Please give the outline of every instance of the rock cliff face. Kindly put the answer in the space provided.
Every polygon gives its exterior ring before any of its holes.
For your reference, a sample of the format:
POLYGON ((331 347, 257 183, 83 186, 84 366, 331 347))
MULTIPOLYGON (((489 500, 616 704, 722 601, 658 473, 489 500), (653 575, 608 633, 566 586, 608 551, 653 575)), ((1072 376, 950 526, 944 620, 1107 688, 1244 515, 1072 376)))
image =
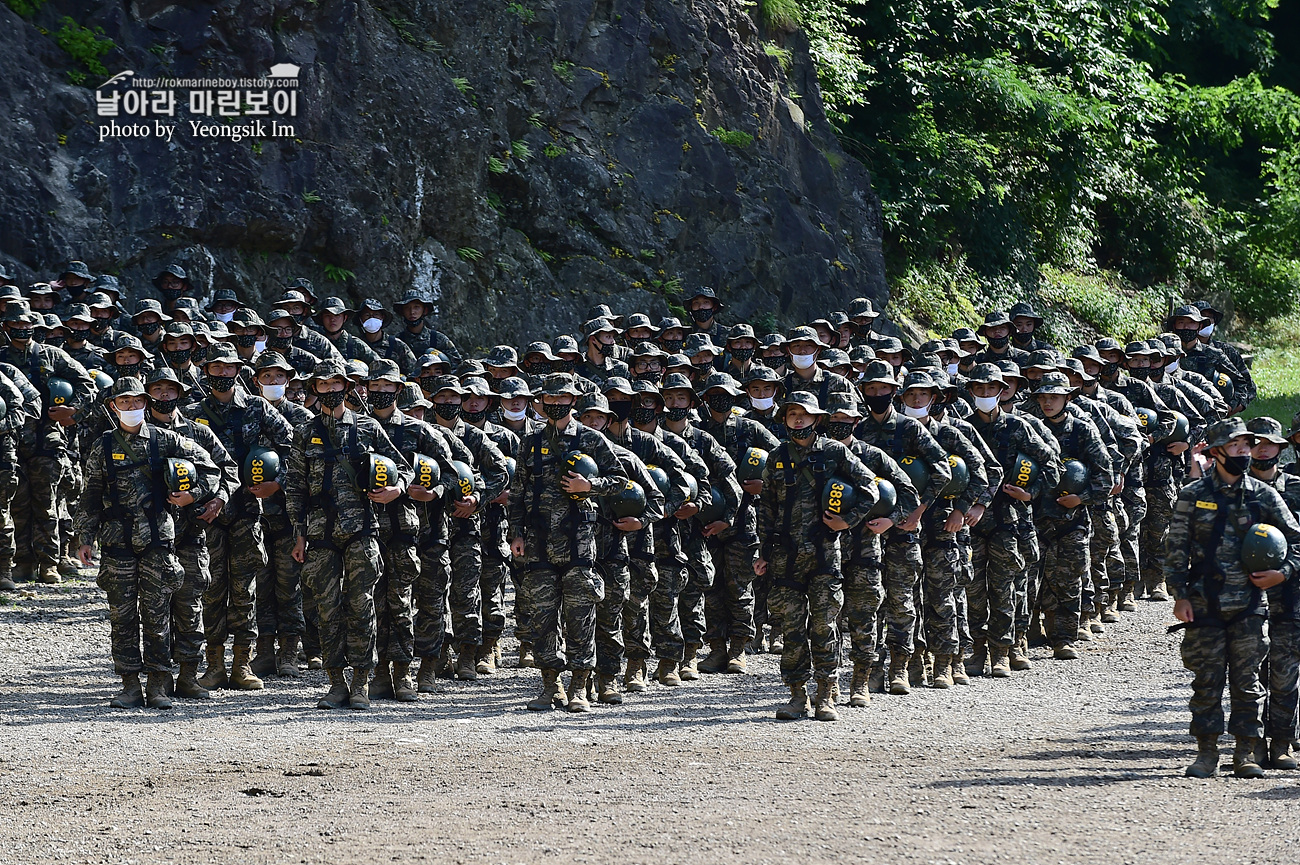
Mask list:
POLYGON ((550 328, 569 332, 593 302, 666 314, 681 290, 709 284, 723 292, 732 313, 778 327, 838 307, 859 293, 885 300, 879 205, 865 169, 841 150, 825 118, 803 34, 764 31, 752 10, 727 0, 283 0, 141 0, 95 4, 29 1, 26 19, 0 5, 0 167, 0 261, 23 281, 44 278, 70 257, 119 275, 132 295, 152 293, 147 277, 169 261, 182 261, 205 291, 232 286, 252 303, 277 294, 289 277, 307 276, 323 294, 391 298, 413 285, 436 299, 442 323, 467 345, 522 339, 550 328), (104 79, 58 39, 66 18, 112 42, 99 59, 110 74, 127 69, 144 78, 262 77, 274 63, 301 66, 293 136, 242 140, 195 138, 189 121, 223 122, 186 113, 186 88, 178 88, 173 138, 101 138, 94 88, 104 79))

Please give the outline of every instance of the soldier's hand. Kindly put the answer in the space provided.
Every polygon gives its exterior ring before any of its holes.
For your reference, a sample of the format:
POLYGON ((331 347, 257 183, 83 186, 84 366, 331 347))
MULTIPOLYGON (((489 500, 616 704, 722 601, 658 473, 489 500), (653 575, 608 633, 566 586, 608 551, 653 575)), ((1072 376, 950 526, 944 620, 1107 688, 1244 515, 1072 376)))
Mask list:
POLYGON ((207 503, 198 515, 199 519, 210 524, 220 513, 224 506, 224 500, 219 498, 214 498, 207 503))
POLYGON ((754 573, 758 576, 761 576, 765 575, 768 567, 768 562, 760 556, 754 561, 753 566, 754 573))
POLYGON ((848 529, 849 525, 841 516, 833 514, 828 510, 823 512, 822 522, 829 528, 834 531, 843 531, 848 529))
POLYGON ((761 495, 763 488, 763 481, 759 479, 743 481, 741 484, 743 491, 752 495, 761 495))
POLYGON ((509 489, 503 489, 503 491, 495 498, 490 502, 494 504, 508 504, 509 493, 509 489))
POLYGON ((675 517, 682 520, 688 519, 696 515, 700 510, 699 505, 693 502, 688 502, 680 507, 674 514, 675 517))
POLYGON ((629 516, 617 519, 613 522, 614 526, 620 530, 626 532, 634 532, 643 528, 644 524, 642 520, 636 517, 629 516))
POLYGON ((1188 442, 1174 442, 1167 445, 1168 452, 1176 456, 1183 454, 1189 447, 1188 442))
POLYGON ((868 528, 876 535, 882 534, 892 528, 894 524, 892 519, 885 517, 880 517, 867 522, 868 528))
POLYGON ((921 505, 908 516, 899 526, 900 530, 906 532, 911 532, 916 529, 925 510, 925 506, 921 505))
POLYGON ((296 538, 291 555, 294 560, 300 564, 305 563, 306 539, 300 536, 296 538))
POLYGON ((386 504, 396 499, 401 493, 401 489, 396 486, 390 485, 371 491, 368 495, 371 501, 382 504, 386 504))
POLYGON ((71 407, 65 406, 51 406, 48 411, 49 418, 57 422, 62 426, 72 426, 75 422, 74 416, 75 412, 71 407))
POLYGON ((1063 507, 1068 509, 1072 509, 1080 505, 1082 502, 1081 498, 1075 494, 1069 494, 1057 498, 1057 503, 1063 507))
POLYGON ((1264 589, 1271 588, 1280 584, 1286 580, 1285 576, 1280 570, 1272 569, 1254 572, 1249 577, 1252 584, 1259 588, 1264 589))
POLYGON ((413 500, 423 502, 432 501, 435 497, 434 493, 430 490, 422 486, 416 485, 412 485, 407 488, 407 493, 413 500))
POLYGON ((562 488, 565 492, 572 493, 584 493, 589 492, 592 488, 590 480, 576 472, 570 471, 560 482, 562 488))
POLYGON ((251 494, 258 499, 263 499, 268 498, 281 489, 280 484, 275 481, 263 481, 265 482, 248 487, 251 494))
POLYGON ((1175 602, 1173 611, 1175 618, 1184 623, 1192 623, 1194 620, 1194 613, 1190 601, 1183 599, 1175 602))
POLYGON ((510 545, 512 556, 516 558, 522 558, 525 553, 525 543, 523 537, 517 537, 512 540, 510 545))
POLYGON ((83 545, 78 548, 78 558, 83 567, 88 568, 92 567, 93 547, 90 545, 83 545))
POLYGON ((1029 492, 1015 485, 1006 484, 1002 487, 1002 491, 1012 498, 1022 502, 1026 502, 1030 501, 1032 497, 1029 492))
POLYGON ((950 533, 954 533, 960 530, 964 524, 964 519, 965 515, 960 510, 954 509, 944 524, 944 531, 950 533))
POLYGON ((986 510, 984 505, 976 504, 971 507, 966 513, 964 522, 967 527, 972 527, 979 523, 984 515, 986 510))
POLYGON ((177 492, 169 495, 168 499, 169 503, 179 507, 185 507, 191 504, 195 501, 194 496, 189 492, 177 492))
POLYGON ((453 504, 453 515, 458 518, 465 519, 473 516, 476 512, 478 508, 478 497, 472 495, 463 498, 453 504))
POLYGON ((730 528, 730 523, 723 520, 718 520, 705 525, 701 533, 707 537, 715 536, 730 528))
POLYGON ((1111 488, 1110 495, 1115 496, 1121 494, 1124 488, 1124 480, 1123 476, 1120 476, 1116 484, 1111 488))

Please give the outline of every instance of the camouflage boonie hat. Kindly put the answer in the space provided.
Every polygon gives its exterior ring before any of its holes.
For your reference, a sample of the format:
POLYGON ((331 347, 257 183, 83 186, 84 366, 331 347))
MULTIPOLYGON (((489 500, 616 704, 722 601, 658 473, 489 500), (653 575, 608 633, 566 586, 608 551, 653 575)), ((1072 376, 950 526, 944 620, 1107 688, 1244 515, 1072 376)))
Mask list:
POLYGON ((1208 319, 1217 325, 1223 317, 1223 313, 1206 300, 1197 300, 1194 304, 1202 313, 1208 319))
POLYGON ((232 289, 217 289, 214 293, 212 300, 205 309, 209 312, 213 312, 216 305, 223 302, 230 302, 234 303, 241 308, 245 306, 238 298, 236 292, 232 289))
POLYGON ((542 384, 541 394, 555 396, 566 394, 577 396, 579 391, 571 375, 564 373, 553 373, 546 376, 542 384))
POLYGON ((825 369, 831 369, 842 366, 852 366, 849 354, 839 349, 827 349, 821 353, 818 359, 818 363, 825 369))
POLYGON ((1130 343, 1123 349, 1123 353, 1128 356, 1149 355, 1159 353, 1163 353, 1162 349, 1158 350, 1154 348, 1145 341, 1136 341, 1130 343))
POLYGON ((140 340, 132 334, 123 332, 116 335, 111 345, 110 353, 128 349, 143 353, 144 347, 140 340))
POLYGON ((753 328, 749 323, 740 323, 731 327, 727 334, 725 342, 729 343, 734 340, 743 339, 752 339, 757 341, 753 328))
POLYGON ((360 306, 356 311, 357 313, 356 317, 360 322, 377 315, 385 326, 392 319, 392 313, 378 300, 367 296, 362 302, 360 306))
POLYGON ((546 361, 553 362, 561 359, 553 353, 549 344, 540 340, 529 343, 522 356, 525 361, 530 355, 541 355, 546 361))
POLYGON ((92 310, 99 309, 116 309, 116 304, 107 294, 100 292, 95 292, 88 297, 86 302, 88 309, 92 310))
POLYGON ((486 397, 491 400, 497 398, 498 394, 492 390, 486 380, 476 377, 465 381, 462 385, 465 395, 468 396, 473 395, 486 397))
POLYGON ((957 383, 943 370, 936 369, 928 371, 930 376, 940 391, 944 392, 957 391, 957 383))
POLYGON ((918 350, 921 354, 936 354, 949 350, 942 339, 932 339, 921 344, 918 350))
POLYGON ((661 333, 661 329, 653 324, 647 314, 638 312, 627 316, 625 328, 629 330, 636 328, 642 328, 650 330, 653 336, 661 333))
POLYGON ((834 330, 838 331, 841 327, 848 326, 855 334, 859 330, 858 325, 843 311, 834 311, 828 316, 828 320, 834 330))
POLYGON ((21 303, 16 301, 12 301, 7 304, 4 317, 3 322, 35 325, 43 320, 36 314, 30 311, 25 302, 21 303))
POLYGON ((395 361, 385 358, 378 358, 369 365, 367 376, 368 380, 381 380, 400 383, 403 379, 400 367, 395 361))
POLYGON ((1173 329, 1173 322, 1178 318, 1190 318, 1198 327, 1211 320, 1204 315, 1199 307, 1191 304, 1184 304, 1174 309, 1165 320, 1165 326, 1171 330, 1173 329))
POLYGON ((1247 430, 1255 435, 1256 439, 1270 442, 1283 447, 1289 443, 1287 439, 1283 434, 1282 424, 1274 418, 1266 416, 1250 419, 1245 425, 1247 430))
POLYGON ((185 270, 180 264, 172 263, 166 266, 153 277, 151 281, 153 285, 161 290, 161 284, 165 276, 171 276, 189 285, 189 279, 185 270))
POLYGON ((1007 383, 1000 368, 996 365, 991 363, 979 363, 974 365, 967 375, 967 386, 977 383, 997 383, 1005 387, 1007 383))
POLYGON ((662 404, 662 395, 659 387, 655 382, 637 380, 633 382, 632 385, 635 395, 650 394, 658 398, 662 404))
POLYGON ((45 313, 41 324, 37 325, 38 328, 42 328, 48 331, 52 331, 58 329, 66 329, 63 322, 58 315, 51 313, 45 313))
POLYGON ((644 341, 637 344, 634 349, 632 356, 633 360, 656 358, 662 359, 669 356, 656 344, 649 341, 644 341))
POLYGON ((1020 369, 1031 369, 1054 370, 1058 368, 1058 362, 1057 353, 1052 350, 1040 350, 1042 349, 1031 352, 1027 361, 1020 369))
POLYGON ((157 315, 162 322, 170 322, 172 317, 164 312, 161 304, 158 300, 150 298, 145 298, 137 301, 135 311, 131 317, 133 322, 137 322, 140 317, 147 313, 153 313, 157 315))
POLYGON ((780 387, 782 383, 781 379, 774 370, 767 366, 753 365, 742 381, 742 387, 746 387, 752 382, 760 381, 773 383, 780 387))
POLYGON ((276 328, 276 321, 286 320, 292 323, 293 319, 288 311, 278 307, 271 310, 267 317, 264 320, 267 326, 271 328, 276 328))
POLYGON ((95 278, 84 261, 74 260, 69 262, 61 272, 59 276, 61 280, 65 276, 71 275, 82 279, 91 280, 95 278))
POLYGON ((584 341, 598 334, 606 332, 617 334, 617 329, 608 319, 602 318, 594 318, 584 322, 581 329, 584 341))
POLYGON ((680 329, 684 330, 685 328, 681 321, 674 316, 668 316, 660 319, 657 326, 660 333, 670 329, 680 329))
POLYGON ((552 350, 555 355, 570 354, 581 354, 577 342, 573 337, 566 334, 562 334, 555 337, 552 343, 552 350))
POLYGON ((249 328, 266 329, 266 325, 256 311, 251 308, 246 307, 235 311, 233 316, 227 327, 237 326, 249 328))
POLYGON ((963 327, 955 329, 951 334, 951 337, 960 343, 965 342, 975 342, 982 345, 984 341, 974 330, 968 327, 963 327))
POLYGON ((1247 436, 1254 439, 1255 435, 1249 430, 1244 422, 1238 416, 1213 422, 1205 431, 1205 440, 1207 449, 1226 445, 1238 437, 1247 436))
POLYGON ((89 312, 89 307, 83 303, 73 303, 68 306, 67 311, 63 318, 63 322, 80 321, 88 323, 92 323, 94 319, 89 312))
POLYGON ((26 296, 30 297, 38 295, 54 295, 58 293, 56 289, 52 287, 49 283, 41 282, 30 284, 26 291, 26 296))
POLYGON ((1114 351, 1123 352, 1125 347, 1115 339, 1110 337, 1104 337, 1097 340, 1094 344, 1094 346, 1098 352, 1114 351))
POLYGON ((520 397, 531 398, 535 396, 525 379, 516 376, 512 376, 497 382, 499 397, 503 400, 515 399, 520 397))
POLYGON ((443 365, 450 369, 451 363, 450 358, 440 350, 432 349, 420 357, 418 364, 419 370, 422 371, 436 365, 443 365))
POLYGON ((484 365, 480 360, 472 358, 467 358, 458 365, 455 372, 456 376, 462 380, 466 380, 477 377, 486 377, 487 373, 484 365))
POLYGON ((694 397, 694 388, 689 378, 681 373, 670 373, 665 377, 660 389, 660 393, 665 393, 670 390, 688 390, 694 397))
POLYGON ((874 319, 878 317, 878 313, 874 309, 872 302, 868 297, 859 297, 851 300, 848 309, 848 315, 852 318, 867 318, 874 319))
POLYGON ((986 314, 984 321, 976 331, 981 335, 988 329, 1005 325, 1009 326, 1012 324, 1011 319, 1004 311, 996 310, 986 314))
POLYGON ((243 364, 233 346, 226 343, 220 342, 214 342, 207 350, 202 365, 204 369, 210 364, 218 362, 236 364, 243 364))
MULTIPOLYGON (((260 372, 266 369, 280 369, 291 375, 295 374, 295 369, 280 352, 273 350, 265 350, 256 358, 255 371, 260 372)), ((392 361, 385 361, 392 364, 392 361)))
POLYGON ((854 418, 859 419, 863 417, 863 413, 858 405, 844 394, 837 393, 828 398, 827 415, 844 414, 854 418))
POLYGON ((878 357, 881 353, 894 353, 901 354, 906 358, 910 357, 911 353, 902 343, 897 337, 885 336, 874 342, 873 347, 878 357))
POLYGON ((1049 394, 1070 396, 1074 393, 1074 389, 1069 383, 1068 377, 1063 373, 1056 371, 1044 373, 1033 393, 1036 395, 1049 394))
POLYGON ((1087 360, 1100 365, 1105 363, 1101 356, 1097 347, 1093 345, 1085 344, 1075 347, 1071 353, 1072 358, 1082 361, 1087 360))
POLYGON ((1009 311, 1009 315, 1012 320, 1018 317, 1030 318, 1040 324, 1043 322, 1043 317, 1037 314, 1031 304, 1023 300, 1012 305, 1009 311))
POLYGON ((306 306, 306 312, 309 316, 313 313, 311 302, 308 295, 302 291, 292 288, 285 290, 277 300, 275 305, 279 308, 286 308, 289 303, 297 303, 306 306))
POLYGON ((783 421, 787 410, 793 406, 798 406, 810 415, 825 416, 828 412, 820 408, 816 396, 808 391, 796 391, 785 396, 774 416, 778 422, 783 421))
POLYGON ((773 347, 784 347, 788 341, 785 336, 779 333, 765 334, 759 341, 761 351, 773 347))
POLYGON ((806 341, 814 343, 818 348, 827 348, 827 344, 822 341, 814 327, 807 325, 801 325, 790 330, 786 340, 786 344, 791 344, 798 341, 806 341))
POLYGON ((618 393, 633 397, 635 393, 632 383, 625 378, 620 376, 613 376, 607 379, 601 391, 606 394, 613 393, 618 393))
POLYGON ((399 392, 396 405, 398 409, 404 411, 415 408, 427 409, 432 407, 432 403, 425 399, 419 385, 413 382, 406 382, 399 392))
POLYGON ((893 365, 884 360, 874 360, 868 363, 859 384, 864 384, 876 382, 885 383, 897 387, 898 383, 893 365))
MULTIPOLYGON (((348 372, 344 362, 338 359, 333 358, 319 361, 314 367, 312 373, 307 380, 309 385, 316 381, 321 381, 336 378, 348 379, 348 372)), ((233 350, 229 353, 233 356, 233 350)))
POLYGON ((149 373, 145 385, 146 389, 156 383, 165 382, 171 383, 177 386, 182 396, 190 390, 189 386, 179 378, 173 369, 165 366, 160 366, 149 373))
POLYGON ((1002 373, 1004 380, 1008 380, 1013 378, 1018 379, 1023 383, 1027 382, 1027 378, 1023 375, 1018 365, 1014 361, 1007 359, 1003 359, 996 362, 996 365, 1002 373))
POLYGON ((288 284, 287 289, 299 292, 303 297, 305 302, 309 304, 314 303, 316 297, 313 283, 308 279, 304 277, 296 277, 288 284))
POLYGON ((693 369, 693 365, 690 360, 685 354, 679 353, 674 353, 663 359, 662 364, 665 370, 684 368, 693 369))
POLYGON ((508 345, 496 345, 483 361, 484 366, 498 368, 517 368, 519 360, 515 349, 508 345))
POLYGON ((855 365, 864 365, 872 360, 876 359, 875 351, 870 346, 864 345, 860 345, 852 348, 849 353, 851 363, 855 365))
POLYGON ((123 396, 145 396, 146 392, 140 378, 133 376, 128 376, 117 379, 114 383, 110 391, 109 398, 111 399, 123 396))
POLYGON ((693 357, 704 352, 708 352, 716 356, 723 353, 722 349, 713 343, 711 336, 704 332, 695 332, 686 337, 682 352, 688 357, 693 357))
POLYGON ((369 375, 369 369, 366 363, 358 359, 349 359, 345 363, 348 379, 355 381, 363 381, 367 379, 369 375))
POLYGON ((1165 356, 1182 357, 1186 356, 1186 352, 1182 346, 1182 342, 1176 334, 1168 333, 1162 333, 1155 338, 1162 342, 1165 348, 1165 356))
POLYGON ((224 322, 218 321, 214 321, 206 324, 204 331, 207 338, 213 343, 223 341, 227 341, 233 338, 231 333, 224 322))
POLYGON ((607 399, 603 394, 596 392, 589 392, 581 395, 576 402, 574 409, 574 414, 579 416, 588 411, 599 411, 608 415, 612 414, 607 399))
POLYGON ((95 292, 101 292, 111 296, 115 304, 119 301, 122 292, 121 288, 121 284, 118 278, 110 274, 102 274, 94 278, 90 286, 90 291, 95 292))
POLYGON ((928 371, 911 371, 904 377, 900 393, 905 393, 909 390, 918 389, 928 389, 939 390, 939 387, 928 371))
POLYGON ((723 306, 722 302, 715 292, 711 287, 702 286, 698 288, 685 299, 685 304, 689 309, 689 304, 694 300, 698 298, 706 298, 715 300, 715 308, 720 310, 723 306))
POLYGON ((735 396, 741 395, 741 391, 732 376, 724 372, 715 372, 708 375, 697 391, 702 396, 712 390, 719 389, 730 395, 735 396))
POLYGON ((15 301, 25 301, 18 287, 11 283, 0 285, 0 302, 15 301))
POLYGON ((605 319, 615 327, 616 329, 622 325, 623 320, 623 316, 614 314, 611 309, 607 304, 596 304, 589 309, 586 318, 592 320, 601 318, 605 319))
POLYGON ((328 313, 338 315, 350 315, 356 311, 349 307, 341 297, 337 296, 327 296, 321 304, 316 313, 317 322, 321 320, 323 314, 328 313))
POLYGON ((1069 374, 1074 374, 1080 376, 1085 383, 1090 383, 1096 381, 1096 377, 1089 375, 1086 371, 1080 358, 1072 357, 1065 360, 1059 368, 1069 374))

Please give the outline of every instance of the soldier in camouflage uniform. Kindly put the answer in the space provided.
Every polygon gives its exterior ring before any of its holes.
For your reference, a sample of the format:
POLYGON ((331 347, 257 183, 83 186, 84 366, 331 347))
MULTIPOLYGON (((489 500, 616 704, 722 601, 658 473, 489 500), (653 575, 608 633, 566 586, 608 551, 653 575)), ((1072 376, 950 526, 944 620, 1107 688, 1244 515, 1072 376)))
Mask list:
POLYGON ((349 308, 343 300, 335 295, 324 299, 317 310, 315 318, 320 327, 320 331, 342 356, 349 361, 357 360, 369 365, 377 357, 366 342, 344 329, 355 310, 349 308))
POLYGON ((311 375, 319 358, 305 349, 293 344, 293 334, 299 327, 292 316, 285 309, 272 309, 266 320, 267 340, 267 350, 280 353, 299 376, 306 377, 311 375))
POLYGON ((394 335, 383 333, 392 318, 392 313, 383 307, 381 302, 373 298, 365 298, 355 315, 361 340, 366 344, 375 357, 395 361, 404 376, 413 378, 418 374, 417 358, 409 345, 394 335))
POLYGON ((1224 731, 1223 688, 1229 685, 1231 708, 1228 731, 1235 736, 1234 775, 1254 778, 1264 774, 1254 755, 1264 732, 1261 714, 1265 696, 1258 672, 1270 645, 1265 630, 1266 601, 1263 592, 1296 580, 1300 564, 1300 526, 1280 494, 1267 483, 1249 475, 1250 453, 1255 438, 1238 418, 1213 423, 1206 431, 1206 452, 1216 461, 1212 472, 1185 485, 1178 493, 1164 557, 1164 580, 1175 597, 1174 614, 1185 630, 1181 651, 1184 666, 1193 673, 1190 732, 1198 741, 1198 758, 1186 771, 1191 777, 1209 777, 1218 773, 1218 738, 1224 731), (1239 557, 1240 546, 1252 525, 1263 521, 1281 530, 1289 547, 1284 562, 1276 569, 1245 573, 1239 557))
MULTIPOLYGON (((521 441, 529 433, 545 425, 529 411, 534 394, 530 382, 520 377, 512 377, 500 382, 499 392, 500 424, 511 432, 521 441)), ((520 578, 516 564, 512 557, 508 563, 510 580, 514 588, 514 607, 515 635, 519 642, 520 666, 525 668, 532 665, 532 642, 529 626, 531 619, 531 611, 524 583, 520 578)), ((509 455, 518 460, 517 450, 509 455)), ((531 344, 535 346, 546 346, 545 342, 531 344)), ((545 353, 549 355, 549 346, 545 353)))
POLYGON ((544 383, 541 401, 548 424, 521 441, 520 459, 510 493, 509 516, 512 555, 521 562, 534 606, 535 651, 543 680, 542 691, 527 707, 540 711, 566 702, 566 694, 558 676, 566 666, 574 671, 567 700, 569 711, 587 711, 586 682, 595 663, 595 609, 604 597, 603 581, 596 570, 595 524, 598 517, 596 499, 624 489, 627 479, 612 448, 602 435, 584 426, 572 416, 579 391, 568 374, 551 374, 544 383), (600 475, 590 479, 569 468, 565 455, 579 451, 594 460, 600 475), (561 613, 564 620, 561 649, 561 613))
POLYGON ((140 379, 124 378, 115 383, 110 398, 119 424, 96 439, 86 457, 87 488, 74 523, 80 543, 78 554, 83 566, 90 568, 96 542, 102 555, 97 582, 108 596, 114 664, 124 688, 109 704, 117 708, 149 707, 171 709, 170 638, 171 594, 183 585, 184 572, 175 554, 176 530, 174 509, 202 505, 222 486, 218 469, 206 452, 184 436, 145 422, 146 395, 140 379), (189 490, 168 494, 165 479, 167 458, 187 459, 196 469, 189 490), (142 692, 139 673, 148 672, 147 693, 142 692))
POLYGON ((10 502, 17 484, 18 460, 16 443, 24 425, 37 419, 40 411, 39 396, 21 373, 8 364, 0 367, 0 397, 7 407, 0 419, 0 591, 14 591, 17 587, 12 578, 12 563, 15 551, 12 517, 10 511, 10 502), (34 395, 38 405, 29 405, 22 388, 10 377, 10 373, 22 379, 28 392, 34 395))
POLYGON ((1194 304, 1208 320, 1198 331, 1199 341, 1218 349, 1232 364, 1238 374, 1234 403, 1229 408, 1235 412, 1241 411, 1255 399, 1257 391, 1249 366, 1237 348, 1230 343, 1213 338, 1223 318, 1223 314, 1208 301, 1202 300, 1194 304))
POLYGON ((435 350, 445 355, 453 365, 458 365, 463 357, 452 340, 428 323, 427 318, 434 310, 431 304, 427 303, 417 290, 412 289, 405 292, 402 298, 393 305, 393 309, 404 326, 395 335, 409 346, 414 355, 419 358, 426 354, 431 350, 435 350))
POLYGON ((322 407, 318 418, 294 431, 285 484, 287 510, 295 532, 294 558, 303 565, 302 578, 316 599, 322 647, 330 688, 317 704, 320 709, 369 709, 369 680, 376 661, 375 586, 383 565, 377 536, 378 520, 374 506, 396 501, 414 477, 412 469, 374 419, 354 413, 344 405, 349 384, 344 365, 336 360, 319 363, 309 383, 322 407), (370 489, 365 455, 373 453, 389 457, 397 467, 397 478, 381 489, 370 489), (350 686, 345 677, 346 665, 354 670, 350 686))
POLYGON ((846 394, 850 400, 857 401, 858 395, 852 383, 841 376, 823 369, 816 363, 819 352, 828 347, 819 337, 812 327, 802 326, 792 329, 785 345, 793 369, 785 375, 780 392, 786 397, 798 391, 813 393, 820 407, 825 408, 834 394, 846 394))
POLYGON ((1220 389, 1220 394, 1226 399, 1231 397, 1233 410, 1245 405, 1237 395, 1238 390, 1246 393, 1248 386, 1237 367, 1220 349, 1200 339, 1198 330, 1213 321, 1201 313, 1197 306, 1188 304, 1177 307, 1165 322, 1166 328, 1174 333, 1181 343, 1185 355, 1180 361, 1180 367, 1200 374, 1217 386, 1221 375, 1226 376, 1228 380, 1220 389))
POLYGON ((817 427, 826 414, 811 393, 801 391, 786 396, 780 411, 791 437, 770 454, 764 472, 758 519, 758 536, 764 540, 754 567, 756 575, 772 568, 774 584, 770 600, 785 630, 781 669, 782 681, 791 688, 791 701, 777 712, 778 719, 789 720, 806 717, 810 706, 805 684, 814 675, 818 685, 814 717, 827 722, 838 719, 833 699, 838 678, 838 632, 836 624, 844 601, 840 543, 841 533, 858 527, 880 497, 872 473, 847 447, 820 434, 817 427), (830 498, 830 506, 824 505, 827 483, 833 479, 852 489, 830 498))

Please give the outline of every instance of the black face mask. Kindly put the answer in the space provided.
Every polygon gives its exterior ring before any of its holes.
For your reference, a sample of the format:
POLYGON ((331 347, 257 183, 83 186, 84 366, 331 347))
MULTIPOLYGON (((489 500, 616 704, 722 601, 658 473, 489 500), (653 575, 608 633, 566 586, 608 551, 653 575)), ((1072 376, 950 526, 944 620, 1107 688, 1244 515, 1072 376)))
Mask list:
POLYGON ((268 346, 272 348, 283 350, 289 348, 293 337, 284 337, 277 335, 268 337, 268 346))
POLYGON ((397 395, 397 392, 370 391, 368 395, 368 400, 373 409, 385 409, 395 404, 397 395))
POLYGON ((674 408, 666 408, 665 415, 668 420, 674 422, 682 421, 686 419, 690 413, 691 409, 687 407, 678 407, 674 408))
POLYGON ((88 337, 88 331, 82 330, 70 330, 67 340, 69 344, 81 345, 88 337))
POLYGON ((418 382, 425 393, 431 393, 435 385, 437 376, 426 376, 418 379, 418 382))
POLYGON ((1257 468, 1265 472, 1272 470, 1279 462, 1280 454, 1268 459, 1252 458, 1251 463, 1252 467, 1257 468))
POLYGON ((630 400, 611 400, 609 403, 610 412, 617 422, 624 422, 628 420, 631 414, 633 407, 633 402, 630 400))
POLYGON ((658 383, 662 380, 663 372, 661 371, 647 371, 639 373, 634 376, 634 380, 639 381, 644 381, 658 383))
POLYGON ((233 389, 235 382, 235 376, 217 376, 210 374, 205 374, 205 379, 210 389, 215 392, 224 393, 233 389))
POLYGON ((142 364, 140 363, 132 364, 120 364, 116 366, 118 378, 125 377, 139 377, 142 364))
POLYGON ((523 364, 522 368, 525 373, 536 376, 543 376, 550 372, 551 368, 551 363, 544 361, 530 361, 523 364))
POLYGON ((183 295, 185 289, 163 289, 161 290, 165 300, 173 303, 183 295))
POLYGON ((1034 336, 1032 332, 1026 333, 1017 332, 1013 338, 1015 342, 1018 346, 1026 346, 1031 344, 1034 340, 1034 336))
POLYGON ((468 423, 476 425, 484 420, 487 415, 487 409, 476 412, 469 412, 462 409, 460 416, 468 423))
POLYGON ((317 393, 318 402, 325 408, 329 410, 335 409, 342 405, 347 396, 347 391, 333 391, 325 393, 317 393))
POLYGON ((161 330, 161 322, 149 322, 138 325, 141 335, 146 336, 151 336, 157 333, 161 330))
POLYGON ((864 396, 864 401, 870 410, 876 414, 883 414, 892 405, 893 399, 893 394, 885 394, 876 396, 864 396))
POLYGON ((1197 341, 1199 333, 1197 328, 1180 328, 1173 331, 1178 337, 1182 343, 1187 344, 1197 341))
POLYGON ((168 415, 175 411, 180 399, 176 398, 163 400, 154 398, 150 395, 149 400, 153 410, 162 415, 168 415))
POLYGON ((553 363, 553 372, 560 373, 571 373, 575 368, 577 362, 570 360, 561 360, 553 363))
POLYGON ((713 394, 707 398, 708 407, 712 411, 721 414, 725 414, 730 412, 734 404, 734 397, 729 394, 713 394))
POLYGON ((17 341, 28 340, 32 339, 34 332, 34 328, 15 328, 8 331, 11 340, 17 341))
POLYGON ((302 313, 297 314, 291 314, 290 318, 291 317, 294 321, 296 325, 301 326, 304 322, 306 318, 306 314, 302 313))
POLYGON ((572 403, 543 403, 543 412, 549 419, 559 421, 572 411, 572 403))
POLYGON ((246 348, 253 347, 256 343, 257 339, 256 334, 241 334, 235 336, 235 342, 237 346, 246 348))
POLYGON ((1130 376, 1139 380, 1147 380, 1151 371, 1149 367, 1141 367, 1137 368, 1130 368, 1129 371, 1130 376))
POLYGON ((714 315, 714 310, 710 308, 704 308, 692 310, 690 314, 692 319, 697 322, 704 322, 710 320, 714 315))
POLYGON ((787 428, 791 439, 799 443, 805 443, 812 439, 816 433, 816 425, 800 429, 787 428))
POLYGON ((1003 349, 1007 347, 1010 341, 1009 335, 995 338, 991 337, 988 340, 989 347, 995 349, 1003 349))
POLYGON ((942 420, 947 410, 947 404, 941 401, 937 401, 931 405, 929 409, 931 417, 937 420, 942 420))
POLYGON ((433 407, 437 415, 446 420, 453 420, 460 416, 461 410, 461 405, 457 403, 435 403, 433 407))
POLYGON ((108 320, 95 318, 91 325, 91 330, 96 333, 102 333, 108 330, 110 326, 110 321, 108 320))
POLYGON ((1163 381, 1165 368, 1163 367, 1152 367, 1149 371, 1149 377, 1150 379, 1158 382, 1163 381))
POLYGON ((1109 379, 1115 376, 1119 368, 1118 362, 1105 362, 1101 371, 1102 377, 1109 379))
POLYGON ((731 350, 731 357, 736 361, 742 364, 752 359, 756 350, 750 348, 738 349, 740 348, 731 350))
POLYGON ((629 416, 633 423, 639 425, 647 425, 655 421, 658 414, 658 409, 653 407, 635 406, 630 412, 629 416))
POLYGON ((665 339, 660 342, 660 347, 669 354, 674 354, 680 352, 685 341, 681 339, 665 339))
POLYGON ((1226 456, 1219 459, 1225 471, 1231 475, 1243 475, 1251 468, 1252 460, 1248 454, 1244 456, 1226 456))
POLYGON ((616 343, 606 343, 600 342, 598 346, 599 353, 604 357, 608 357, 613 355, 616 349, 616 343))
POLYGON ((840 441, 847 439, 853 434, 856 424, 852 422, 841 422, 831 421, 826 423, 826 434, 831 438, 840 441))
POLYGON ((714 371, 714 364, 710 361, 700 364, 692 364, 691 375, 693 379, 698 380, 706 376, 714 371))

